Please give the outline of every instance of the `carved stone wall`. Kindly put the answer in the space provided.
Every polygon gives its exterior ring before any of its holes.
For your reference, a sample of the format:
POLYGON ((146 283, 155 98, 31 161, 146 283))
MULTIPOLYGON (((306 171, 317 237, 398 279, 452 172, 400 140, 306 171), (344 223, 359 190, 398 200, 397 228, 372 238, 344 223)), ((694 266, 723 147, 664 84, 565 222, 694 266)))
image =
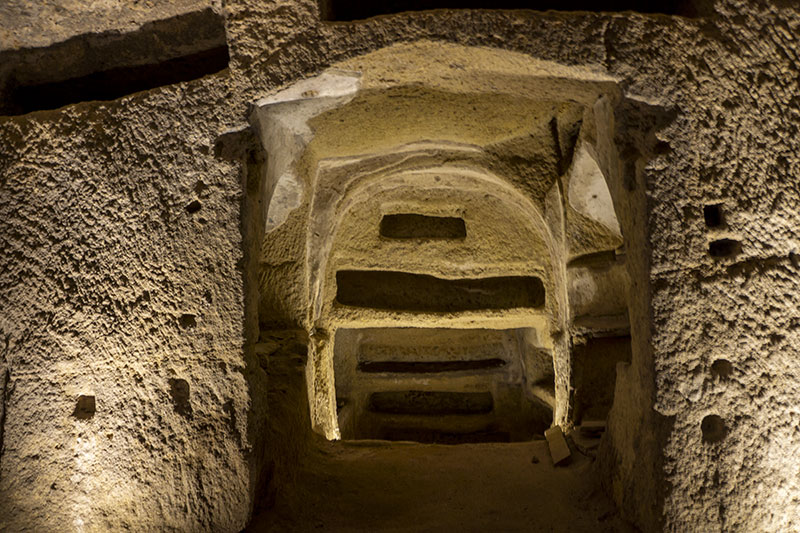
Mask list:
MULTIPOLYGON (((595 123, 573 162, 587 170, 566 188, 572 216, 608 222, 608 210, 591 207, 593 160, 606 180, 625 248, 608 265, 567 261, 551 286, 595 288, 580 292, 580 315, 564 315, 563 350, 571 338, 593 343, 583 327, 599 316, 592 295, 614 294, 616 268, 627 271, 631 345, 630 364, 617 365, 616 391, 601 455, 607 487, 626 516, 647 531, 789 531, 798 528, 800 426, 797 347, 798 293, 799 58, 800 12, 789 0, 708 0, 691 12, 669 13, 468 10, 410 12, 351 22, 324 21, 335 16, 312 0, 233 0, 221 3, 155 3, 149 12, 52 1, 28 13, 10 5, 0 9, 0 84, 5 106, 0 125, 0 528, 13 531, 196 530, 239 531, 246 525, 274 461, 265 429, 269 417, 258 330, 301 328, 312 334, 310 360, 329 345, 315 322, 331 293, 316 290, 309 271, 308 213, 290 180, 270 182, 269 169, 278 155, 251 124, 256 103, 333 67, 363 74, 361 85, 375 89, 350 101, 363 129, 391 115, 390 110, 370 111, 370 100, 403 80, 421 79, 413 51, 426 50, 427 80, 461 70, 481 54, 501 53, 527 75, 545 63, 571 101, 590 106, 595 123), (576 71, 603 86, 590 100, 570 93, 576 71), (281 224, 265 225, 271 198, 284 206, 281 224), (213 49, 216 63, 195 59, 213 49), (143 72, 152 77, 146 87, 136 84, 143 72)), ((318 120, 315 140, 301 171, 361 145, 356 122, 349 133, 318 120)), ((569 260, 586 253, 599 234, 571 233, 558 237, 569 260)), ((545 90, 509 73, 486 81, 489 95, 510 83, 517 94, 545 90)), ((322 268, 321 288, 336 273, 322 268)), ((558 204, 544 188, 542 206, 558 204)), ((565 395, 575 382, 555 382, 565 395)), ((538 177, 523 179, 535 191, 538 177)), ((506 155, 522 147, 504 145, 506 155)), ((572 227, 553 219, 550 227, 572 227)))

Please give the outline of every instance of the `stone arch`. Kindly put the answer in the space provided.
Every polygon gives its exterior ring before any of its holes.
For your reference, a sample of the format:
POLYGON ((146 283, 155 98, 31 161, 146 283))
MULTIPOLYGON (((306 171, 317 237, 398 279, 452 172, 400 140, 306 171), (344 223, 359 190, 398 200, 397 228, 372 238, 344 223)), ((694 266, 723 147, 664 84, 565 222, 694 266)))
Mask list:
MULTIPOLYGON (((461 316, 442 317, 436 312, 405 314, 400 311, 343 308, 338 302, 337 271, 364 268, 372 272, 400 271, 434 275, 446 279, 483 278, 494 276, 533 276, 544 283, 546 295, 554 291, 555 252, 548 227, 536 207, 502 178, 468 167, 435 166, 431 168, 414 167, 410 172, 400 168, 387 175, 353 180, 353 187, 341 187, 345 192, 327 245, 309 247, 309 251, 320 250, 318 306, 312 306, 315 324, 322 322, 330 338, 334 338, 340 328, 364 327, 391 328, 464 328, 466 332, 482 325, 488 328, 532 328, 539 331, 538 338, 550 338, 552 316, 558 316, 557 300, 549 296, 542 310, 507 310, 503 314, 466 312, 461 316), (379 217, 388 201, 393 212, 402 204, 402 211, 417 214, 459 214, 466 222, 467 231, 464 240, 395 241, 378 237, 379 217), (501 239, 508 247, 498 249, 492 239, 501 239), (503 213, 502 220, 490 217, 493 211, 503 213), (423 190, 424 200, 418 201, 423 190), (495 209, 483 207, 487 203, 495 209)), ((314 396, 323 398, 329 414, 319 413, 319 423, 323 428, 333 420, 334 378, 314 379, 314 396)), ((319 352, 320 374, 336 376, 332 344, 328 345, 319 352)), ((309 235, 317 234, 312 225, 309 235)))
MULTIPOLYGON (((519 53, 438 43, 422 42, 397 45, 349 60, 257 103, 251 119, 268 154, 279 151, 266 170, 269 209, 280 215, 269 221, 270 213, 264 213, 268 230, 276 228, 275 220, 295 218, 296 230, 303 232, 302 277, 293 281, 303 287, 303 298, 297 297, 295 319, 312 334, 307 376, 312 425, 331 439, 339 436, 333 390, 333 338, 340 316, 330 320, 332 275, 327 263, 344 214, 378 183, 440 166, 467 169, 510 189, 509 198, 522 198, 529 204, 530 218, 537 221, 552 267, 546 275, 552 341, 548 345, 557 369, 553 394, 554 422, 565 426, 575 423, 574 402, 573 344, 598 327, 596 321, 576 325, 572 305, 578 292, 569 289, 599 279, 592 272, 577 281, 569 277, 579 269, 588 269, 583 258, 596 255, 617 260, 625 225, 631 217, 622 177, 624 169, 616 148, 614 112, 622 98, 614 80, 581 67, 567 67, 534 59, 519 53)), ((594 294, 610 295, 619 284, 628 284, 624 261, 594 294)), ((628 330, 628 325, 614 322, 599 324, 604 331, 628 330)), ((591 296, 578 303, 586 309, 592 309, 591 296)))

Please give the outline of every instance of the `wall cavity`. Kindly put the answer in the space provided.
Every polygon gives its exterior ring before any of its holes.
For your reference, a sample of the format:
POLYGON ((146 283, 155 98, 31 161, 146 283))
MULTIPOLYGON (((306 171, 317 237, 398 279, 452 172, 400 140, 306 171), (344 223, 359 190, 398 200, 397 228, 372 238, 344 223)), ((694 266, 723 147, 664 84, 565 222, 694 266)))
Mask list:
POLYGON ((530 359, 519 340, 526 336, 523 330, 458 329, 434 328, 337 329, 334 345, 337 416, 343 439, 382 439, 457 444, 473 442, 505 442, 528 439, 550 426, 553 415, 552 397, 553 385, 552 359, 548 373, 545 364, 538 368, 529 367, 530 359))
POLYGON ((358 271, 344 270, 336 273, 337 302, 343 305, 380 309, 391 309, 413 311, 449 312, 488 309, 537 308, 545 304, 544 287, 540 279, 530 276, 510 276, 475 279, 443 279, 428 275, 383 271, 358 271))
POLYGON ((393 214, 383 216, 380 225, 380 235, 387 238, 400 239, 465 239, 467 235, 464 218, 454 217, 431 216, 416 214, 393 214))
POLYGON ((144 24, 138 31, 121 34, 117 32, 93 33, 77 36, 58 44, 43 49, 25 49, 0 53, 0 63, 5 67, 0 75, 0 87, 6 88, 0 99, 0 115, 17 115, 39 110, 54 109, 79 102, 98 100, 113 100, 132 93, 196 79, 222 71, 228 67, 229 56, 223 19, 210 8, 144 24))

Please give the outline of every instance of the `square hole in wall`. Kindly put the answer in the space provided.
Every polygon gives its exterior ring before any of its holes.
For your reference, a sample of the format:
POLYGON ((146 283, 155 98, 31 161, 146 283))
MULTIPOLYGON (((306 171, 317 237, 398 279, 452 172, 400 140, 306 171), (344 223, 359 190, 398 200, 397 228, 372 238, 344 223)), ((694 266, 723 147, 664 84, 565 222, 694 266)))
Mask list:
POLYGON ((709 243, 709 253, 712 257, 717 258, 733 257, 737 255, 741 252, 741 243, 735 240, 729 239, 721 239, 715 240, 709 243))
POLYGON ((704 219, 706 226, 710 228, 717 228, 725 226, 725 222, 722 204, 713 204, 709 205, 705 205, 703 209, 704 219))
POLYGON ((80 420, 87 420, 92 418, 96 411, 96 405, 95 396, 87 395, 81 395, 78 399, 74 410, 72 416, 80 420))
POLYGON ((466 226, 463 218, 457 217, 431 216, 418 214, 390 214, 383 217, 380 224, 380 235, 385 238, 398 239, 466 239, 466 226))

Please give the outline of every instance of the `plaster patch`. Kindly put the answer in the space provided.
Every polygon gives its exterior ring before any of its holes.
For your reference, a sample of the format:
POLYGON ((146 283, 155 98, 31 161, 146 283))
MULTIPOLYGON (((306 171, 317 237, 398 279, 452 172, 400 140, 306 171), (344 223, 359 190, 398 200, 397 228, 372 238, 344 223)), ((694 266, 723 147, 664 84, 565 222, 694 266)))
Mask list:
POLYGON ((285 222, 292 211, 301 205, 303 196, 303 184, 296 172, 296 165, 314 134, 307 123, 314 117, 326 111, 345 104, 354 97, 360 86, 360 73, 331 69, 316 77, 301 81, 288 88, 257 102, 251 120, 260 136, 263 147, 268 155, 266 175, 267 180, 265 210, 262 215, 266 234, 272 232, 285 222))
POLYGON ((570 205, 578 212, 600 223, 611 231, 617 236, 621 236, 621 230, 615 212, 611 196, 604 176, 597 163, 590 153, 587 145, 582 142, 576 152, 569 175, 568 196, 570 205))

